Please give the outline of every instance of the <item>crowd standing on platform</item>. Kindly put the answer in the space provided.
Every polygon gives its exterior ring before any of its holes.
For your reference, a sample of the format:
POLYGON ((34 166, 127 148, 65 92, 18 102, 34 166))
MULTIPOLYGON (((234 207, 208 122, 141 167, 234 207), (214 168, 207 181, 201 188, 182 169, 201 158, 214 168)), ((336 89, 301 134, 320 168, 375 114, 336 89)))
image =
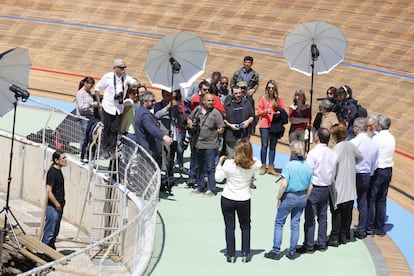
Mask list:
POLYGON ((145 149, 157 162, 163 173, 162 191, 171 192, 175 183, 175 172, 188 176, 185 183, 193 190, 192 194, 202 194, 207 198, 217 195, 216 183, 224 183, 221 204, 226 230, 227 262, 234 262, 235 247, 234 243, 235 213, 239 216, 243 240, 242 245, 243 261, 250 261, 250 205, 251 191, 254 187, 255 171, 259 170, 259 175, 269 174, 282 179, 277 199, 278 209, 275 222, 273 249, 265 254, 266 258, 278 260, 283 256, 281 247, 282 232, 287 216, 291 215, 291 237, 287 257, 293 260, 301 254, 327 250, 328 246, 337 246, 347 243, 352 237, 363 239, 368 235, 385 235, 386 199, 394 165, 395 137, 390 133, 391 119, 383 114, 369 114, 357 101, 350 86, 328 87, 325 98, 319 98, 319 110, 313 119, 304 90, 298 88, 294 93, 293 102, 286 111, 283 98, 288 96, 278 89, 277 80, 269 79, 264 87, 264 95, 259 98, 256 106, 253 95, 259 90, 259 73, 253 70, 253 57, 247 55, 243 60, 243 66, 229 78, 218 71, 213 72, 210 78, 174 91, 161 90, 161 100, 157 102, 153 92, 148 91, 144 83, 127 75, 125 60, 117 58, 113 62, 113 71, 105 74, 98 82, 93 96, 94 79, 88 76, 81 80, 76 96, 77 114, 88 119, 82 124, 81 159, 87 163, 87 148, 91 140, 90 133, 98 122, 103 121, 102 156, 113 160, 117 158, 116 146, 121 134, 128 138, 123 141, 128 147, 128 140, 134 141, 145 149), (275 168, 277 142, 285 135, 285 126, 289 124, 288 136, 291 152, 290 160, 284 168, 275 168), (260 161, 253 159, 249 139, 255 132, 258 123, 260 134, 260 161), (355 232, 351 231, 352 212, 354 200, 358 201, 359 221, 355 232), (304 244, 297 249, 300 217, 304 209, 304 244), (330 206, 332 230, 327 236, 328 206, 330 206), (190 152, 189 167, 185 167, 184 152, 188 147, 190 152))

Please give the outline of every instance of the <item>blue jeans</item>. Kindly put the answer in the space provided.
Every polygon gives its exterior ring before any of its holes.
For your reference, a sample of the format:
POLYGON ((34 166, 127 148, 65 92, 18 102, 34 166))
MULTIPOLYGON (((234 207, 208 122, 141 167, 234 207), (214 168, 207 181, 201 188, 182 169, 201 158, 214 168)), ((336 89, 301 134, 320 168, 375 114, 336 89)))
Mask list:
POLYGON ((361 235, 364 235, 366 231, 368 211, 368 198, 367 198, 370 180, 370 178, 371 178, 369 173, 357 173, 356 176, 357 198, 357 202, 359 215, 358 224, 356 232, 361 235))
POLYGON ((270 134, 270 128, 260 128, 261 144, 261 160, 262 164, 266 165, 264 164, 274 165, 275 155, 276 151, 276 147, 278 139, 276 136, 270 134), (269 148, 269 161, 267 164, 266 160, 268 148, 269 148))
POLYGON ((221 207, 224 220, 225 224, 225 231, 227 254, 229 256, 235 256, 235 213, 237 213, 238 218, 242 235, 242 253, 247 256, 250 252, 250 248, 251 218, 251 200, 241 201, 236 201, 221 197, 221 207))
POLYGON ((281 203, 276 215, 275 222, 274 232, 273 251, 279 253, 282 241, 283 228, 287 218, 290 213, 291 215, 291 234, 289 252, 295 252, 299 237, 299 228, 300 218, 307 201, 306 198, 306 191, 299 192, 292 192, 284 193, 281 199, 281 203))
POLYGON ((328 187, 320 187, 314 186, 310 195, 307 200, 307 204, 305 208, 305 222, 304 226, 305 236, 304 246, 309 250, 313 249, 315 242, 314 238, 315 228, 315 217, 317 217, 318 225, 318 238, 316 244, 320 246, 325 247, 326 245, 327 231, 327 210, 329 198, 329 191, 328 187))
POLYGON ((190 165, 188 181, 191 182, 195 183, 197 182, 197 178, 198 164, 196 160, 196 155, 197 149, 195 148, 195 144, 191 143, 190 146, 190 165))
POLYGON ((57 211, 54 206, 49 205, 47 206, 45 224, 43 234, 42 242, 50 247, 54 249, 56 249, 55 244, 56 238, 58 235, 60 228, 60 223, 62 218, 63 212, 63 208, 61 211, 57 211))
POLYGON ((380 234, 384 234, 385 232, 386 203, 386 201, 389 186, 392 176, 392 167, 383 169, 378 168, 375 173, 373 183, 370 191, 369 204, 367 226, 367 231, 375 231, 380 234))
POLYGON ((79 141, 80 145, 80 151, 82 151, 83 145, 85 139, 85 136, 89 135, 87 134, 89 133, 86 133, 87 128, 89 121, 90 120, 80 119, 79 123, 80 123, 81 128, 80 143, 79 141))
POLYGON ((219 151, 215 148, 213 149, 197 149, 196 153, 196 161, 198 165, 197 178, 197 189, 202 191, 206 188, 205 185, 204 177, 207 176, 207 190, 215 192, 216 183, 215 180, 215 161, 219 151))

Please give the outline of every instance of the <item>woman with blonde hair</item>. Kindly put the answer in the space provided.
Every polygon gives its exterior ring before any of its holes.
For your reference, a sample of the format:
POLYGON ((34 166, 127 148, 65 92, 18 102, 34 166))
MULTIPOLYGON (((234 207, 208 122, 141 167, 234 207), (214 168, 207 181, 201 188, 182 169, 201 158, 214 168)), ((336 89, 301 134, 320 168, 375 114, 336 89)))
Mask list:
POLYGON ((261 158, 262 166, 259 173, 261 176, 267 172, 273 175, 278 175, 275 169, 274 163, 276 150, 276 145, 279 138, 279 135, 271 133, 270 130, 271 124, 274 116, 278 117, 282 116, 281 115, 280 109, 284 109, 284 105, 283 100, 279 96, 277 85, 275 80, 269 80, 266 85, 265 91, 265 95, 260 98, 256 112, 260 119, 259 125, 261 140, 261 158), (268 161, 269 167, 267 168, 266 158, 269 151, 269 157, 268 161))
POLYGON ((252 146, 248 138, 242 138, 237 143, 235 149, 234 159, 229 159, 225 156, 221 156, 215 171, 215 180, 219 182, 226 179, 226 183, 223 190, 221 200, 221 207, 225 225, 225 231, 227 254, 227 261, 231 263, 235 263, 235 214, 237 213, 242 235, 242 262, 249 262, 250 246, 251 199, 250 179, 261 166, 261 162, 253 157, 253 153, 252 146))
POLYGON ((290 123, 289 138, 289 142, 297 140, 304 142, 305 130, 307 126, 310 119, 310 105, 306 103, 306 97, 305 92, 301 89, 297 89, 294 94, 293 100, 293 104, 289 108, 288 114, 290 123))

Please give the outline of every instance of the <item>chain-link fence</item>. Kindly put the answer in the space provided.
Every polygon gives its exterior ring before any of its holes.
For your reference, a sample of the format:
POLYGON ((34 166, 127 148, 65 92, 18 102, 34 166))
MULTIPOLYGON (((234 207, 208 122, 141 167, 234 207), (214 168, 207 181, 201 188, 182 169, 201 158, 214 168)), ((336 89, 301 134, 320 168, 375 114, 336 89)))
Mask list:
MULTIPOLYGON (((151 257, 155 232, 156 209, 159 198, 159 189, 161 180, 159 167, 151 156, 142 148, 133 141, 123 136, 118 144, 117 151, 119 166, 118 175, 119 183, 114 183, 117 188, 111 197, 124 197, 123 206, 116 206, 123 215, 113 218, 117 220, 113 225, 120 225, 119 229, 112 232, 107 236, 79 251, 75 252, 60 259, 38 267, 20 275, 42 275, 46 274, 55 275, 115 275, 126 274, 141 275, 145 270, 151 257), (113 261, 114 254, 118 257, 118 262, 113 261), (99 256, 94 252, 100 252, 99 256)), ((85 118, 78 117, 74 113, 38 101, 28 100, 32 103, 23 107, 19 107, 18 114, 21 120, 28 118, 36 118, 35 123, 21 127, 21 122, 16 124, 15 134, 41 144, 46 148, 60 149, 72 155, 74 161, 79 162, 81 145, 84 138, 82 123, 85 118)), ((98 174, 95 166, 80 166, 84 170, 90 170, 87 174, 98 174)), ((65 183, 66 189, 71 189, 71 183, 65 183)), ((69 181, 77 181, 72 177, 69 181)), ((80 216, 88 217, 87 213, 80 216)), ((105 175, 98 178, 105 179, 105 175)), ((5 131, 11 131, 6 127, 5 131)), ((92 180, 96 178, 87 177, 92 180)), ((78 221, 82 221, 81 217, 78 221)))

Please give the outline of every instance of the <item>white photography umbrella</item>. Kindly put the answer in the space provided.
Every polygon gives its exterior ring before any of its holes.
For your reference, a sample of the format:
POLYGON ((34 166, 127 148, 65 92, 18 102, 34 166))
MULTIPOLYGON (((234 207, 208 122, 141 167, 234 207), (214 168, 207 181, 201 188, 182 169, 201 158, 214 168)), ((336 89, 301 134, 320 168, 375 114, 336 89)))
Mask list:
POLYGON ((172 92, 183 87, 187 87, 193 83, 196 79, 204 73, 208 53, 203 43, 200 38, 189 33, 185 32, 180 32, 175 34, 163 37, 148 51, 145 64, 144 71, 151 82, 152 86, 172 92))

